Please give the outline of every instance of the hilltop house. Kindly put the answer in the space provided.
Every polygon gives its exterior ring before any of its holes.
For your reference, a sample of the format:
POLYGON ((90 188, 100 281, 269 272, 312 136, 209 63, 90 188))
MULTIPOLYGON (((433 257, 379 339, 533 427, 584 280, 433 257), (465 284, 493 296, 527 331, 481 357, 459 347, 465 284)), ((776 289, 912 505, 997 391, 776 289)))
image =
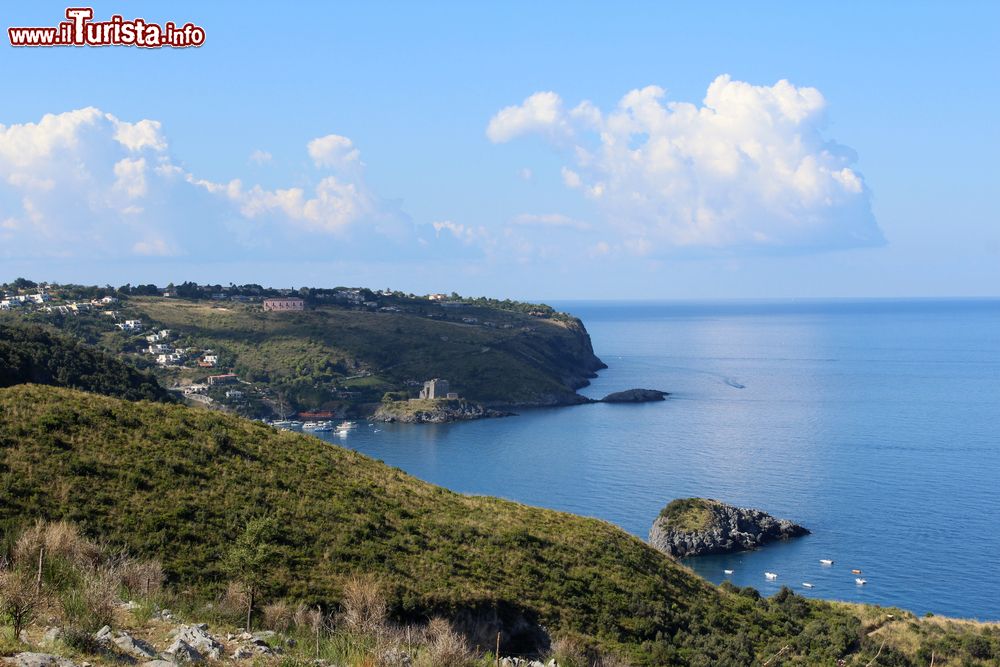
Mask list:
POLYGON ((304 301, 296 297, 282 297, 280 298, 267 298, 263 300, 263 309, 266 311, 304 311, 304 301))
POLYGON ((209 385, 212 386, 230 384, 237 382, 237 375, 231 373, 229 374, 224 374, 209 376, 207 379, 209 385))

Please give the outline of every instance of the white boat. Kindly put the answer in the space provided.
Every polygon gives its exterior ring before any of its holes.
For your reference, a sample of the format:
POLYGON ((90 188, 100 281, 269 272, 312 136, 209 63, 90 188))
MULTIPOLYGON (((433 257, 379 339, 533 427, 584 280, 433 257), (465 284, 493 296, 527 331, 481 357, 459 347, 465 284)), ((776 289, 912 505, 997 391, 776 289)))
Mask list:
POLYGON ((338 429, 337 433, 339 437, 344 438, 348 436, 349 434, 349 430, 347 429, 338 429))
POLYGON ((820 563, 825 566, 830 566, 834 564, 834 560, 830 559, 820 559, 820 563))
POLYGON ((803 587, 808 588, 813 588, 814 586, 812 583, 808 582, 803 582, 803 587))
POLYGON ((334 427, 331 421, 321 421, 319 422, 307 422, 302 426, 303 430, 308 430, 318 432, 327 432, 332 431, 334 427))
POLYGON ((288 420, 277 420, 269 423, 270 425, 278 428, 287 428, 291 426, 292 422, 288 420))
POLYGON ((764 572, 765 576, 767 580, 773 580, 777 579, 778 575, 777 573, 769 572, 764 572))
POLYGON ((356 422, 345 420, 338 427, 338 429, 343 430, 347 430, 355 428, 357 426, 356 422))
POLYGON ((867 583, 866 579, 859 577, 855 579, 856 584, 859 585, 864 585, 867 583))
POLYGON ((734 570, 730 569, 724 569, 724 574, 728 575, 732 575, 734 572, 734 570))

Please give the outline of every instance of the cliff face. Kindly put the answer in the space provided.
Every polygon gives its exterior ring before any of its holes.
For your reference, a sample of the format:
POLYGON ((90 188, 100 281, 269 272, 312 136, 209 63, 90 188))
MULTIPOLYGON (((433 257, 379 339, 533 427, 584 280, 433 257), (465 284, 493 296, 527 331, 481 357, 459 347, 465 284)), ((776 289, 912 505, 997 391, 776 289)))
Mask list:
POLYGON ((776 518, 758 509, 740 508, 709 499, 689 498, 672 501, 654 522, 649 535, 649 544, 660 551, 676 558, 733 552, 757 548, 767 542, 810 534, 809 530, 788 520, 776 518))

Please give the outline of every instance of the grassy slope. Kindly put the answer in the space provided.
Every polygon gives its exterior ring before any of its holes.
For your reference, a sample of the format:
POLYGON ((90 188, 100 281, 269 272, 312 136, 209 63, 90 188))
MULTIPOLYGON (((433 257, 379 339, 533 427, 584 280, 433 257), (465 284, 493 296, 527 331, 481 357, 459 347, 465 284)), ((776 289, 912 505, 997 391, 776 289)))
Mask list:
POLYGON ((434 376, 449 379, 456 390, 476 401, 514 404, 572 395, 573 381, 592 371, 595 361, 586 332, 575 324, 490 310, 492 319, 517 325, 515 329, 490 328, 405 314, 356 311, 330 307, 299 313, 266 313, 237 304, 219 304, 137 297, 130 302, 150 319, 188 335, 196 344, 227 350, 236 357, 236 368, 251 376, 267 376, 273 379, 312 375, 319 377, 337 373, 336 365, 357 361, 385 382, 385 389, 399 387, 407 379, 423 380, 434 376), (522 326, 531 326, 535 332, 521 331, 522 326))
MULTIPOLYGON (((0 527, 7 536, 14 526, 37 517, 70 519, 94 534, 142 555, 161 557, 176 582, 209 592, 225 585, 219 562, 247 516, 269 512, 283 527, 281 564, 272 572, 269 595, 335 603, 346 573, 373 573, 389 585, 399 615, 494 607, 541 621, 552 634, 581 634, 628 653, 640 664, 743 665, 766 659, 787 645, 783 663, 828 664, 845 655, 850 664, 865 664, 879 645, 862 633, 862 614, 849 607, 808 600, 788 594, 762 601, 754 592, 716 589, 633 537, 607 523, 491 498, 462 496, 422 482, 386 465, 307 436, 275 431, 258 423, 175 405, 131 403, 70 390, 28 385, 0 390, 0 527)), ((882 658, 896 656, 889 646, 882 658)))

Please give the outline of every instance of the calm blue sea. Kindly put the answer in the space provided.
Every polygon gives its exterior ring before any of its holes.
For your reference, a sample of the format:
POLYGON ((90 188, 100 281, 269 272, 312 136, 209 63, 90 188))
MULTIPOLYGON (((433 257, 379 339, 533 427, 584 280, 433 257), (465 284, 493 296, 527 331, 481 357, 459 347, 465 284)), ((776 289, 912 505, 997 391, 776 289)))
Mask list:
POLYGON ((1000 614, 1000 300, 877 300, 857 301, 669 303, 555 303, 584 319, 597 353, 610 367, 582 393, 595 397, 636 386, 671 391, 667 402, 641 405, 596 405, 525 411, 519 417, 440 426, 362 426, 340 442, 427 480, 461 492, 489 495, 605 519, 642 538, 663 504, 678 496, 705 496, 765 510, 809 526, 813 535, 748 553, 688 560, 690 567, 709 580, 721 583, 724 569, 733 569, 732 582, 772 593, 784 584, 807 596, 901 606, 915 612, 997 620, 1000 614), (862 569, 868 585, 857 586, 851 568, 862 569), (777 582, 765 581, 764 571, 778 572, 777 582), (821 567, 820 558, 835 559, 834 567, 821 567))

